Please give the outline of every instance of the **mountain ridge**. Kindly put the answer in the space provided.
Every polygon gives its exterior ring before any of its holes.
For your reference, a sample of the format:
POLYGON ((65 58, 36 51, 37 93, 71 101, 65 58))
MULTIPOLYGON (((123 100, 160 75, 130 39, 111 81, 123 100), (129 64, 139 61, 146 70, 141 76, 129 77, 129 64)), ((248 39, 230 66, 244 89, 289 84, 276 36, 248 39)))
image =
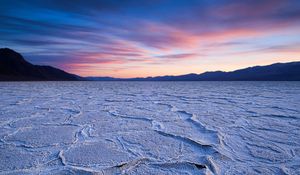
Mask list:
POLYGON ((270 65, 262 66, 255 66, 228 72, 220 71, 214 71, 206 72, 199 74, 193 73, 175 76, 176 75, 171 75, 150 77, 140 78, 142 77, 132 78, 125 78, 103 77, 81 77, 77 75, 68 73, 62 70, 49 66, 34 65, 26 61, 22 55, 8 48, 0 48, 0 81, 80 81, 78 80, 85 81, 300 81, 300 61, 295 62, 283 63, 275 63, 270 65))
POLYGON ((22 55, 9 48, 1 48, 0 51, 0 81, 76 81, 81 79, 81 77, 73 74, 71 74, 57 68, 45 65, 46 66, 38 65, 34 65, 26 61, 22 55))
POLYGON ((254 66, 227 72, 223 71, 211 71, 198 74, 193 73, 175 76, 171 75, 151 77, 139 78, 124 78, 102 77, 87 77, 88 80, 97 81, 300 81, 300 61, 298 62, 278 63, 274 63, 269 65, 263 66, 254 66))

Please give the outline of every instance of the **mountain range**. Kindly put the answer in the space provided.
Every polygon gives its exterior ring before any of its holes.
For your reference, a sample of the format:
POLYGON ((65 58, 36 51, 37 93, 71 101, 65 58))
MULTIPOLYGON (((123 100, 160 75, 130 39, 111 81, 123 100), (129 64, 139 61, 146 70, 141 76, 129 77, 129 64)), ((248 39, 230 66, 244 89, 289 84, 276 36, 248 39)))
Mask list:
POLYGON ((229 72, 219 71, 210 72, 206 72, 201 74, 188 74, 176 76, 163 76, 140 78, 125 78, 99 77, 86 77, 87 80, 94 81, 153 81, 300 81, 300 62, 292 62, 288 63, 277 63, 265 66, 258 66, 241 69, 229 72))
POLYGON ((6 48, 2 48, 0 51, 0 81, 81 81, 150 81, 300 81, 300 62, 281 63, 277 63, 265 66, 258 66, 241 69, 229 72, 217 71, 211 72, 207 72, 200 74, 190 74, 175 76, 163 76, 140 78, 124 78, 102 77, 81 77, 77 75, 68 73, 64 71, 50 66, 46 66, 34 65, 25 60, 22 55, 10 49, 6 48))

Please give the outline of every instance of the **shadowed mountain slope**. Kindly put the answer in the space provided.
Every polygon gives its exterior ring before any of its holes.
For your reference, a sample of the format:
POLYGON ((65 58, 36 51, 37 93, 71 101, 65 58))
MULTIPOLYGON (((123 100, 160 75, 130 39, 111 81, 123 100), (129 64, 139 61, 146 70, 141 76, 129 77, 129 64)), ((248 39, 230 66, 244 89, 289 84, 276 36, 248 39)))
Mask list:
POLYGON ((34 65, 26 61, 22 56, 22 55, 10 49, 6 48, 2 48, 1 50, 0 48, 0 81, 74 81, 82 79, 80 77, 76 75, 70 74, 62 70, 49 66, 44 66, 34 65))

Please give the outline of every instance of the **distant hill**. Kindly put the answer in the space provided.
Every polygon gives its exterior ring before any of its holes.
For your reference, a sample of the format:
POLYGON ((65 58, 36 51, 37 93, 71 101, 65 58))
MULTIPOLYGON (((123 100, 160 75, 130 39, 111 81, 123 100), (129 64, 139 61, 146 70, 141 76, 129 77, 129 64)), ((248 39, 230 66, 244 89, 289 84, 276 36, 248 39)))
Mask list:
POLYGON ((127 80, 125 79, 120 78, 106 77, 85 77, 85 80, 92 81, 118 81, 127 80))
POLYGON ((213 72, 207 72, 200 74, 190 74, 175 76, 160 76, 156 77, 138 78, 121 79, 117 78, 117 79, 109 77, 89 77, 89 80, 104 81, 145 81, 300 81, 300 62, 292 62, 288 63, 278 63, 270 65, 264 66, 259 66, 251 67, 230 72, 217 71, 213 72))
POLYGON ((0 81, 72 81, 79 80, 82 78, 76 75, 70 74, 62 70, 49 66, 44 66, 34 65, 26 61, 22 56, 22 55, 10 49, 6 48, 2 48, 1 50, 0 48, 0 81))

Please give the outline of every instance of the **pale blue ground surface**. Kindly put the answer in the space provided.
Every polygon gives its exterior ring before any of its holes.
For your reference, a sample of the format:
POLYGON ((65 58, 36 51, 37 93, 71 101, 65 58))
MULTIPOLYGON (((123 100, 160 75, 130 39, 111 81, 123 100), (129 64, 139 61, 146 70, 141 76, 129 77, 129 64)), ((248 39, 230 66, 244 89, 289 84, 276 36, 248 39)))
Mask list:
POLYGON ((24 82, 15 82, 11 83, 0 82, 0 174, 300 174, 300 82, 24 82))

